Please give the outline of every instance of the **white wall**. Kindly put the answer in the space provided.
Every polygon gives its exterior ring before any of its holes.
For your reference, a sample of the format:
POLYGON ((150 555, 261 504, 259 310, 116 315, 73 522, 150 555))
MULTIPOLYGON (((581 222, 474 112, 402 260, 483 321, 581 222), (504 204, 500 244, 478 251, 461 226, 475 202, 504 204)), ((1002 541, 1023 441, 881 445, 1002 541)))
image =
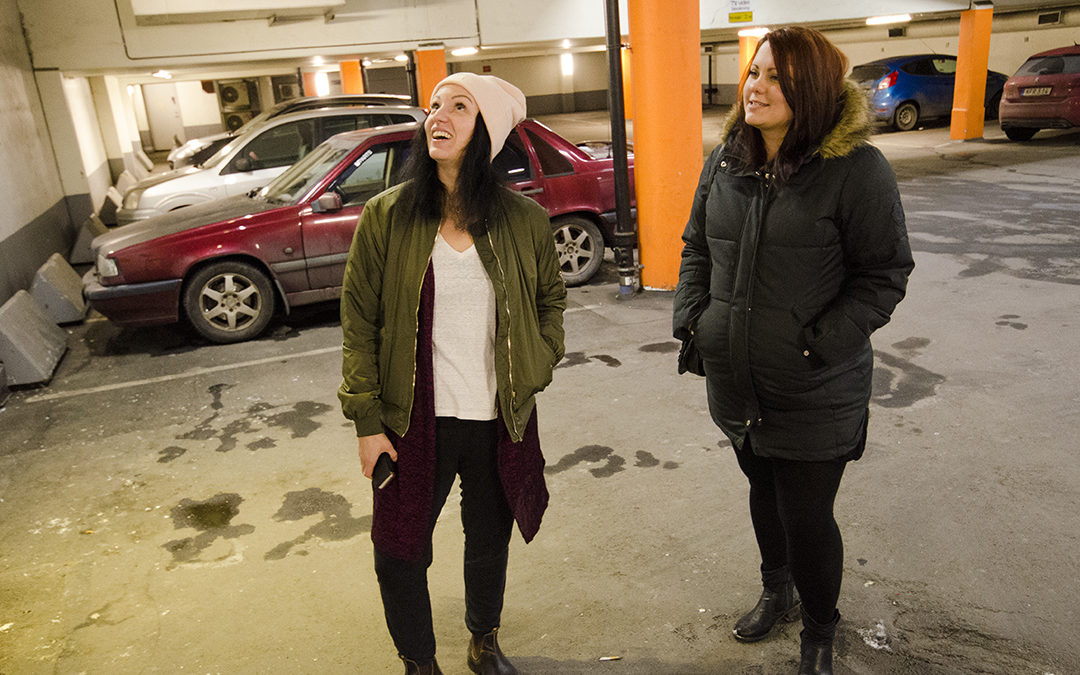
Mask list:
POLYGON ((221 125, 221 116, 216 93, 212 91, 208 93, 204 91, 200 81, 181 81, 176 83, 177 94, 182 116, 182 120, 185 127, 199 127, 211 125, 221 125))
MULTIPOLYGON (((73 78, 63 77, 61 82, 76 143, 79 150, 78 157, 71 153, 73 159, 81 159, 81 181, 74 186, 69 186, 69 179, 64 180, 66 194, 77 194, 84 191, 89 195, 92 212, 96 212, 105 200, 106 191, 112 184, 107 157, 89 83, 86 78, 73 78)), ((90 214, 73 214, 80 220, 90 214)))
POLYGON ((71 223, 64 204, 63 193, 25 41, 20 27, 19 16, 13 0, 0 0, 0 173, 0 272, 0 305, 18 290, 27 287, 36 269, 53 253, 69 245, 71 223))

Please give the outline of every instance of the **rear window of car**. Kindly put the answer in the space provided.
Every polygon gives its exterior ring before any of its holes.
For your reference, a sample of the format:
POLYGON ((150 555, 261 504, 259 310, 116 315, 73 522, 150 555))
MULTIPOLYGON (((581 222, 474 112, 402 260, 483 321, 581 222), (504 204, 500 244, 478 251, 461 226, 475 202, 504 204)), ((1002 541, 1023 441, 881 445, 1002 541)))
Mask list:
POLYGON ((1017 71, 1015 75, 1035 75, 1068 74, 1080 73, 1080 54, 1074 55, 1062 55, 1031 58, 1017 71))
POLYGON ((853 68, 850 78, 854 81, 859 83, 879 80, 890 72, 889 68, 883 65, 861 65, 853 68))
POLYGON ((504 175, 507 182, 512 183, 531 178, 532 172, 527 154, 516 130, 510 132, 510 134, 503 148, 492 162, 493 168, 504 175))
POLYGON ((543 174, 548 177, 573 173, 573 165, 557 150, 530 129, 525 130, 536 152, 543 174))

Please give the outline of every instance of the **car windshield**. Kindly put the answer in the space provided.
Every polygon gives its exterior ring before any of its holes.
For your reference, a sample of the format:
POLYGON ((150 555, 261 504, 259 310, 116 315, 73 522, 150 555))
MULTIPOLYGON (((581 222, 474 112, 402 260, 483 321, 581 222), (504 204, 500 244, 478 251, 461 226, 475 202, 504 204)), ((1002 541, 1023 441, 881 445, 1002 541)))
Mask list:
POLYGON ((269 201, 282 203, 293 204, 303 197, 335 166, 355 148, 355 144, 332 140, 322 144, 260 190, 260 196, 269 201))
POLYGON ((891 71, 887 66, 874 64, 867 64, 854 67, 850 76, 850 79, 858 83, 873 81, 880 79, 891 71))
POLYGON ((1047 56, 1031 58, 1017 71, 1016 75, 1035 75, 1066 74, 1080 73, 1080 54, 1064 54, 1066 55, 1047 56))

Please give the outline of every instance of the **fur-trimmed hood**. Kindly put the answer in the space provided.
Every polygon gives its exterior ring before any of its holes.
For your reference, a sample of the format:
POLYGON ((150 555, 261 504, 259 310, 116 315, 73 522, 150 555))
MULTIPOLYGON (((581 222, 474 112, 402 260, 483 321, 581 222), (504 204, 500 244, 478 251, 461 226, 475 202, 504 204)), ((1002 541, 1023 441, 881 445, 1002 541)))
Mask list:
MULTIPOLYGON (((820 145, 813 153, 827 159, 846 156, 870 137, 873 127, 869 111, 869 104, 863 91, 851 80, 845 78, 843 95, 844 105, 840 120, 825 137, 820 145)), ((723 122, 721 134, 721 143, 725 145, 738 118, 738 108, 733 106, 723 122)))

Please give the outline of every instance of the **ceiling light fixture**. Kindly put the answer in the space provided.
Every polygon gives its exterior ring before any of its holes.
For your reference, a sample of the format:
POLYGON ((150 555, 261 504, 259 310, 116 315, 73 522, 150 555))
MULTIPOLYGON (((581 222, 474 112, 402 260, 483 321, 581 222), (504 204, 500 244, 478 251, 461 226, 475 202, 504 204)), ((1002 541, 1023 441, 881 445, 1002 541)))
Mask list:
POLYGON ((398 62, 403 63, 407 62, 409 60, 407 55, 405 54, 400 54, 396 56, 395 55, 394 60, 398 62))
POLYGON ((171 72, 164 70, 159 70, 151 74, 153 77, 163 79, 172 79, 173 76, 171 72))
POLYGON ((911 14, 903 14, 901 15, 891 15, 866 18, 866 25, 882 25, 900 23, 911 22, 911 14))
POLYGON ((451 55, 456 57, 467 56, 475 55, 479 50, 475 47, 461 47, 452 50, 451 55))
POLYGON ((738 37, 750 37, 761 38, 769 32, 769 28, 765 27, 754 27, 752 28, 748 28, 738 31, 738 37))

